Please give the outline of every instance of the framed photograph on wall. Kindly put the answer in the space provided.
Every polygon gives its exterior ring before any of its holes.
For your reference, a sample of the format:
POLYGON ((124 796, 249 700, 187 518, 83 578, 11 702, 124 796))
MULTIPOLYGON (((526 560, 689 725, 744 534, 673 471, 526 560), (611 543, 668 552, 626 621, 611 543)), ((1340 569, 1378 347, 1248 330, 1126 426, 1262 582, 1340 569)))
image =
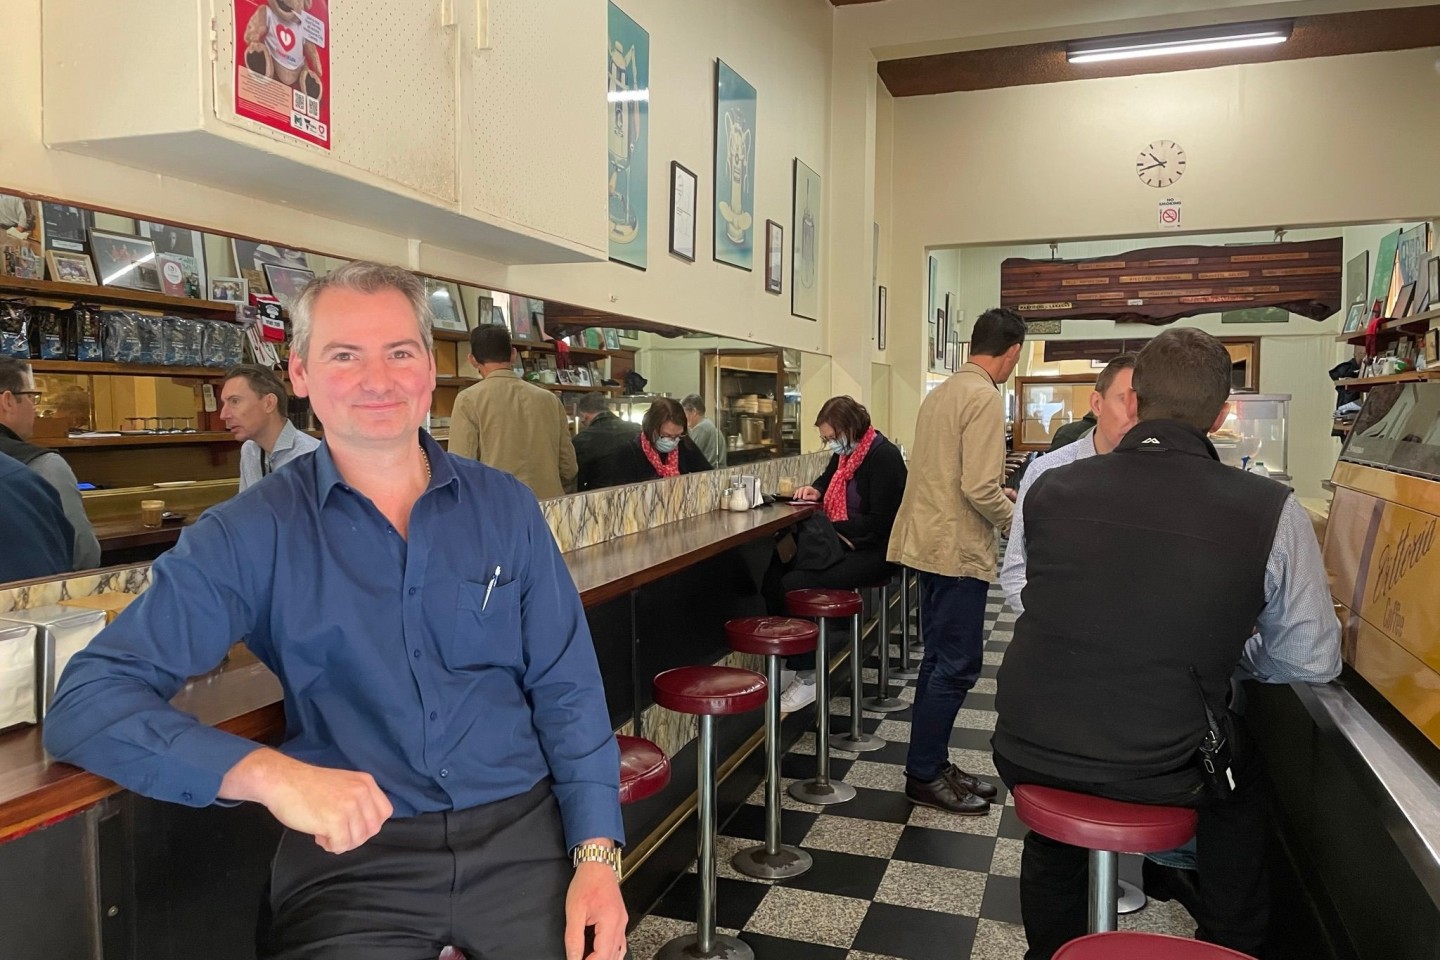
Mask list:
POLYGON ((1440 366, 1440 329, 1432 328, 1426 332, 1423 345, 1425 362, 1427 369, 1436 366, 1440 366))
POLYGON ((1412 280, 1402 286, 1392 309, 1391 316, 1395 318, 1403 318, 1408 316, 1414 303, 1414 296, 1417 282, 1412 280))
POLYGON ((211 277, 209 287, 209 298, 212 301, 248 304, 248 282, 243 278, 211 277))
POLYGON ((1428 299, 1430 308, 1440 307, 1440 257, 1428 259, 1427 268, 1427 277, 1428 299))
POLYGON ((315 276, 314 272, 306 268, 298 268, 265 263, 263 270, 270 292, 278 299, 287 312, 305 287, 315 276))
POLYGON ((423 283, 434 320, 435 329, 463 332, 467 329, 463 304, 457 284, 428 278, 423 278, 423 283))
POLYGON ((1370 315, 1370 310, 1365 302, 1352 304, 1348 307, 1345 321, 1342 330, 1343 335, 1362 331, 1370 315))
POLYGON ((46 256, 52 280, 59 282, 96 285, 96 278, 93 266, 88 255, 58 250, 48 250, 46 256))
POLYGON ((40 202, 22 195, 0 193, 0 275, 24 279, 43 279, 45 264, 41 241, 40 202))
POLYGON ((698 176, 678 162, 671 161, 671 198, 669 252, 688 262, 694 262, 696 255, 696 211, 698 184, 698 176))
POLYGON ((609 212, 609 256, 611 260, 642 270, 647 268, 648 228, 648 159, 649 125, 648 119, 650 46, 648 33, 612 2, 608 4, 608 79, 607 100, 609 212))
POLYGON ((90 229, 94 227, 94 211, 77 206, 47 202, 41 202, 43 245, 45 250, 53 250, 74 253, 84 253, 90 229))
POLYGON ((884 352, 887 348, 887 328, 888 292, 886 286, 878 286, 877 291, 877 330, 876 334, 877 350, 884 352))
POLYGON ((819 266, 821 261, 819 247, 823 235, 821 177, 797 157, 793 162, 792 199, 792 314, 814 320, 819 316, 820 289, 819 266))
POLYGON ((197 297, 199 292, 198 269, 194 258, 181 253, 157 253, 157 261, 163 292, 167 295, 177 297, 197 297))
POLYGON ((713 201, 712 206, 714 260, 746 270, 752 270, 754 246, 754 212, 757 100, 756 89, 722 60, 716 59, 714 120, 715 124, 713 201))
POLYGON ((604 329, 604 341, 605 349, 612 351, 616 351, 620 349, 619 336, 619 331, 615 328, 608 327, 604 329))
POLYGON ((521 342, 529 342, 535 339, 535 328, 531 312, 531 303, 529 298, 511 294, 510 299, 510 318, 512 339, 521 342))
POLYGON ((231 244, 238 274, 246 280, 251 289, 258 292, 271 293, 264 271, 264 264, 273 264, 290 268, 309 270, 309 265, 306 256, 303 252, 282 247, 268 243, 232 237, 231 244))
POLYGON ((204 246, 204 234, 200 231, 158 222, 136 221, 139 234, 152 240, 155 244, 157 255, 173 254, 194 259, 193 269, 187 271, 186 285, 195 291, 187 296, 201 297, 208 284, 204 246))
POLYGON ((768 292, 778 294, 782 292, 783 282, 783 226, 772 220, 766 220, 766 263, 765 288, 768 292))
POLYGON ((102 285, 156 293, 161 292, 161 284, 153 241, 135 236, 91 230, 90 240, 96 271, 102 285))

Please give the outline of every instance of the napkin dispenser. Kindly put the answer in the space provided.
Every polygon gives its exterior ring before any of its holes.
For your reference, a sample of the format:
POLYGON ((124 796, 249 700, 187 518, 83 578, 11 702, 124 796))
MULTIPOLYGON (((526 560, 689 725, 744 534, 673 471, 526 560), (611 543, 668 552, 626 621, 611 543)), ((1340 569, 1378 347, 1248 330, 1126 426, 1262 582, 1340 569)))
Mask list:
POLYGON ((34 647, 34 680, 36 688, 35 699, 39 720, 43 719, 53 699, 61 674, 71 658, 86 646, 106 625, 105 611, 67 607, 57 604, 0 614, 0 628, 17 624, 31 627, 36 631, 34 647))
POLYGON ((751 475, 739 475, 732 478, 730 486, 744 491, 750 510, 763 505, 763 498, 760 486, 760 477, 751 475))
POLYGON ((20 725, 33 725, 39 721, 39 711, 37 707, 36 628, 32 625, 0 622, 0 730, 20 725))

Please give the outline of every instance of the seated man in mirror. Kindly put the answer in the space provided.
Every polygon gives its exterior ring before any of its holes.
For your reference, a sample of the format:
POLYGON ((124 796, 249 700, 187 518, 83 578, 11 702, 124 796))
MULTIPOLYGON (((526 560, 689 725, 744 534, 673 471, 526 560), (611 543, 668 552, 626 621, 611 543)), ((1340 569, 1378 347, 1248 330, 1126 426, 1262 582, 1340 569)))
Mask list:
POLYGON ((624 481, 617 477, 615 471, 614 456, 640 433, 640 425, 624 420, 610 410, 608 398, 601 392, 585 394, 577 405, 577 411, 582 427, 573 440, 578 468, 577 490, 583 491, 618 485, 624 481))
POLYGON ((242 443, 240 463, 240 491, 244 490, 297 457, 315 450, 321 444, 318 439, 297 429, 286 415, 288 394, 276 371, 254 364, 244 364, 231 369, 221 387, 221 419, 234 438, 242 443))
POLYGON ((77 486, 77 479, 70 465, 59 453, 30 442, 34 434, 37 408, 42 393, 37 389, 32 370, 28 363, 11 358, 0 358, 0 452, 19 461, 42 478, 55 490, 73 535, 73 550, 65 570, 89 569, 99 566, 101 549, 77 486))
POLYGON ((698 394, 691 394, 682 399, 682 406, 686 414, 688 434, 714 469, 720 469, 727 466, 727 446, 724 436, 719 429, 706 415, 706 407, 703 399, 698 394))

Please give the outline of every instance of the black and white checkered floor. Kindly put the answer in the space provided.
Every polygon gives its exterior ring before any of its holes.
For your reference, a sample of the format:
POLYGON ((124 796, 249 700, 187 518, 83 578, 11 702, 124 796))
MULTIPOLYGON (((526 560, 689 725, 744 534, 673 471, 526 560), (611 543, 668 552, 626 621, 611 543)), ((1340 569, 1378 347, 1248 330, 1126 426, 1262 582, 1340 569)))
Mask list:
MULTIPOLYGON (((860 755, 832 752, 832 775, 858 788, 855 800, 824 808, 802 804, 783 794, 782 840, 806 848, 815 863, 802 877, 773 883, 745 878, 729 867, 732 854, 764 838, 763 788, 722 828, 718 843, 717 927, 748 942, 759 960, 1023 960, 1025 947, 1019 904, 1019 868, 1024 830, 1004 789, 987 817, 964 817, 909 804, 903 793, 910 712, 866 715, 865 728, 890 742, 884 749, 860 755)), ((959 714, 950 742, 952 760, 963 769, 997 783, 988 743, 994 726, 995 675, 1013 631, 1015 615, 1003 606, 999 589, 993 586, 987 605, 987 638, 982 675, 959 714)), ((633 930, 630 939, 634 960, 649 960, 669 938, 694 931, 699 881, 688 873, 633 930)), ((1151 902, 1143 911, 1121 919, 1121 927, 1192 936, 1195 925, 1178 904, 1151 902)), ((814 737, 810 733, 783 758, 783 785, 814 775, 814 737)), ((848 699, 831 701, 836 730, 848 729, 848 699)), ((913 680, 895 693, 913 702, 913 680)), ((865 670, 867 689, 876 681, 874 668, 865 670)))

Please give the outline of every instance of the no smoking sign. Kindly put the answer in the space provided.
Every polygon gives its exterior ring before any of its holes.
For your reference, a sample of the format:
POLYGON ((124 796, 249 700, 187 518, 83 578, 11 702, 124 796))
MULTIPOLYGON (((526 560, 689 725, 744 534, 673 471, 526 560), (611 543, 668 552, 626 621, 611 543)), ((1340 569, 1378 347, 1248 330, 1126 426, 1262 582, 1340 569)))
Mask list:
POLYGON ((1181 201, 1171 198, 1158 202, 1158 225, 1160 230, 1176 230, 1181 229, 1181 201))

